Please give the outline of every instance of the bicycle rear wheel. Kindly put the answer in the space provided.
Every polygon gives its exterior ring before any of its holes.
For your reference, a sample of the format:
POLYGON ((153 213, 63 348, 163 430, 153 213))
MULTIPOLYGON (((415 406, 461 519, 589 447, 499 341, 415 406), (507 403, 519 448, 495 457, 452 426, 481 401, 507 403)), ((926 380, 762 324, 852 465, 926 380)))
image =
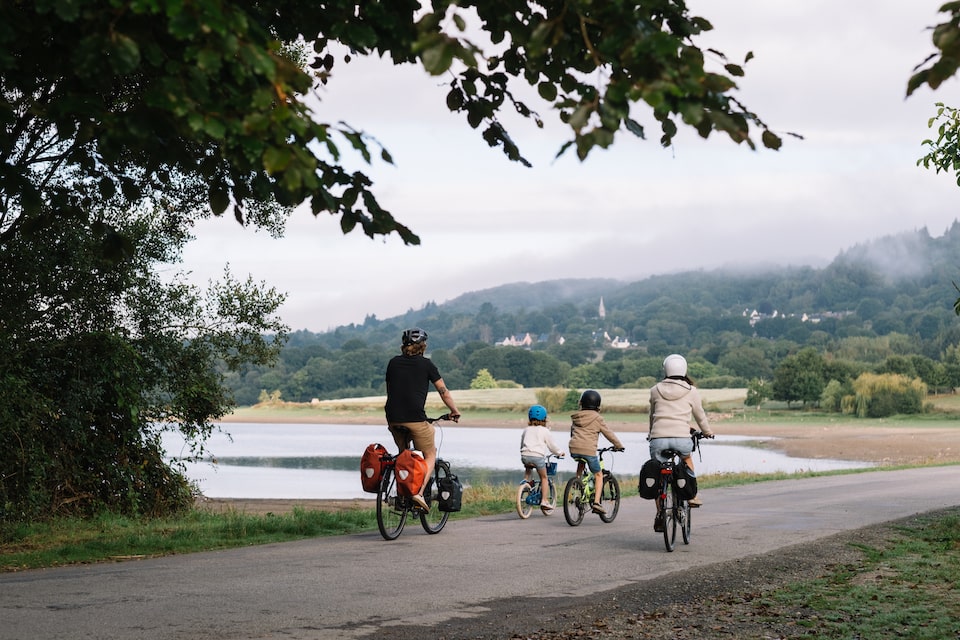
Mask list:
POLYGON ((379 531, 386 540, 395 540, 403 530, 408 511, 408 499, 398 496, 396 478, 392 466, 384 470, 377 498, 376 516, 379 531))
POLYGON ((617 479, 612 475, 605 475, 601 497, 601 503, 604 507, 605 513, 600 515, 601 520, 606 523, 612 522, 616 517, 619 510, 620 502, 620 488, 617 479))
POLYGON ((689 544, 691 535, 691 515, 692 511, 688 501, 686 500, 681 500, 680 505, 678 509, 681 533, 684 544, 689 544))
POLYGON ((677 502, 678 498, 672 486, 668 486, 666 492, 666 496, 664 500, 663 509, 661 513, 663 528, 663 534, 665 546, 668 552, 674 551, 678 525, 677 518, 677 513, 678 507, 677 502))
POLYGON ((439 510, 438 478, 450 477, 450 466, 446 461, 438 460, 435 466, 434 474, 424 491, 424 498, 430 509, 427 513, 419 510, 421 525, 428 534, 438 534, 444 527, 449 517, 449 512, 439 510))
POLYGON ((563 507, 565 519, 570 526, 577 526, 582 522, 587 506, 583 497, 584 489, 581 479, 577 477, 573 477, 567 482, 564 493, 563 507))
POLYGON ((532 489, 529 483, 524 482, 519 485, 517 496, 516 507, 518 515, 523 519, 528 519, 533 510, 533 505, 526 503, 527 497, 531 494, 532 489))

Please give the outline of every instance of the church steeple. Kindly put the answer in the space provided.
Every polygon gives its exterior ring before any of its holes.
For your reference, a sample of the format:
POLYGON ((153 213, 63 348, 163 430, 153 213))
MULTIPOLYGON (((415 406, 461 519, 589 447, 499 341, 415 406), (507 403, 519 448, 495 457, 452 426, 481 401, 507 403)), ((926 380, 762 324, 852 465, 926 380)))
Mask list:
POLYGON ((600 319, 604 319, 606 314, 605 308, 602 296, 601 296, 599 305, 598 314, 600 319))

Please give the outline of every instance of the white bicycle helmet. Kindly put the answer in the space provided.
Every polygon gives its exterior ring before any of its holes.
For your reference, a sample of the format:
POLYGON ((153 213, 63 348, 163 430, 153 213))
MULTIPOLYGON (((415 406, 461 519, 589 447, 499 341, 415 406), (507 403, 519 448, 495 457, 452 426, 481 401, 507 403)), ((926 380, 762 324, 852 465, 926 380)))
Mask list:
POLYGON ((667 356, 663 362, 664 373, 665 377, 683 376, 687 376, 687 362, 684 357, 678 354, 672 354, 667 356))

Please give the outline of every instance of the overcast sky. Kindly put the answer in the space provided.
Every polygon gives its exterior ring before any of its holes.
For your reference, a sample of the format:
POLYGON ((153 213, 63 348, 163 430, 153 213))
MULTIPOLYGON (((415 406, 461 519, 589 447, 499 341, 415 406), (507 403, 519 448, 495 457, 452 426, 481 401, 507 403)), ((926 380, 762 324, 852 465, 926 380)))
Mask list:
MULTIPOLYGON (((916 167, 937 101, 960 107, 956 80, 933 92, 924 88, 905 100, 905 86, 913 68, 933 51, 928 27, 940 22, 940 0, 819 0, 780 2, 766 0, 689 1, 692 13, 708 18, 715 30, 697 43, 724 51, 732 63, 753 52, 737 96, 776 131, 801 133, 805 140, 787 138, 781 151, 750 150, 716 134, 706 141, 684 132, 670 149, 660 148, 658 128, 649 111, 638 107, 631 114, 648 129, 646 142, 622 133, 613 149, 596 151, 582 164, 572 155, 552 160, 567 136, 544 105, 533 105, 550 125, 545 130, 511 120, 506 124, 533 169, 510 162, 443 104, 449 80, 430 78, 415 68, 399 69, 375 60, 338 64, 331 84, 319 93, 318 118, 327 121, 343 120, 375 136, 393 155, 395 166, 378 163, 368 168, 381 204, 421 237, 422 245, 409 248, 396 238, 371 240, 359 232, 342 236, 337 218, 297 210, 281 241, 239 226, 228 217, 199 225, 183 263, 199 284, 218 276, 227 262, 235 276, 251 275, 289 294, 280 314, 291 328, 323 331, 374 316, 386 318, 464 293, 512 282, 604 276, 631 281, 657 274, 728 265, 825 265, 843 249, 883 236, 925 227, 939 237, 959 215, 960 189, 953 177, 916 167)), ((362 168, 358 158, 347 158, 351 167, 362 168)))

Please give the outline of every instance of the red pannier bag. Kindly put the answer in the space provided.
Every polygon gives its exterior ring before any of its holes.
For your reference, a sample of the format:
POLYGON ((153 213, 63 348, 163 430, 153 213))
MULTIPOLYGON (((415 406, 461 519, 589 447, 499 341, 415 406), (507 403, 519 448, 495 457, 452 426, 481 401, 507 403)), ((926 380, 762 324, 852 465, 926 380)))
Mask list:
POLYGON ((417 451, 406 449, 397 456, 395 466, 395 471, 397 482, 397 493, 401 496, 411 496, 419 492, 427 473, 427 465, 421 453, 417 451))
POLYGON ((372 493, 377 493, 381 482, 384 467, 383 458, 388 455, 387 449, 382 445, 378 443, 369 444, 361 457, 360 466, 362 488, 365 492, 372 493))

